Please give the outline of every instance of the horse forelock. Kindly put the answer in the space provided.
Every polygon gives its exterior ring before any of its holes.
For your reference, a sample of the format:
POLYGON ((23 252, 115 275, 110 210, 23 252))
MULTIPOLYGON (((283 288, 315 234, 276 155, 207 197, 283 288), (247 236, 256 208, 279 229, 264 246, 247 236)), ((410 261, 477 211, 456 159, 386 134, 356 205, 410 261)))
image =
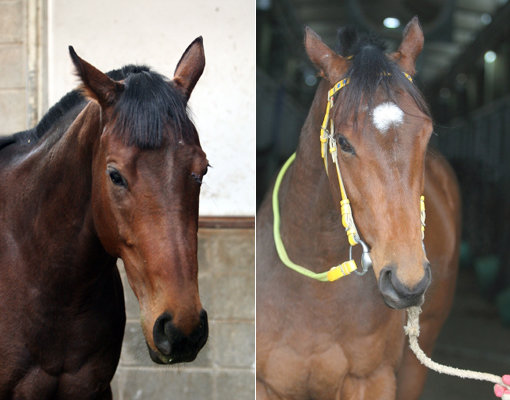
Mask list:
POLYGON ((161 147, 168 132, 172 132, 170 139, 174 141, 183 141, 187 143, 194 143, 198 141, 196 130, 188 114, 187 103, 181 92, 174 87, 173 83, 161 75, 149 70, 143 70, 127 76, 124 82, 125 88, 114 107, 113 114, 114 125, 113 131, 121 137, 127 145, 133 145, 143 149, 152 149, 161 147))
POLYGON ((404 91, 409 94, 421 112, 430 117, 430 112, 423 96, 415 84, 411 83, 395 62, 389 59, 385 53, 386 47, 379 37, 369 34, 360 34, 352 28, 344 28, 338 32, 337 52, 344 57, 349 57, 350 63, 346 76, 350 83, 339 92, 339 101, 342 105, 338 111, 339 117, 343 122, 351 119, 355 127, 358 122, 358 115, 361 109, 371 115, 376 105, 374 101, 379 90, 385 99, 398 105, 400 92, 404 91))

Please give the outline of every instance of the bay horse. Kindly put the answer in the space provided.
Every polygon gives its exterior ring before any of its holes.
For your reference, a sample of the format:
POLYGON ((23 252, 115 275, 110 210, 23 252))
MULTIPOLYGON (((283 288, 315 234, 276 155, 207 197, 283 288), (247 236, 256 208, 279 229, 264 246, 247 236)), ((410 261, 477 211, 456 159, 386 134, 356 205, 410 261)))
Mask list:
POLYGON ((171 80, 144 66, 130 65, 106 74, 79 57, 71 46, 70 54, 82 87, 68 94, 47 113, 35 128, 6 138, 0 142, 0 329, 0 399, 112 399, 110 384, 119 360, 126 318, 122 284, 116 265, 118 257, 123 260, 130 285, 139 301, 142 327, 152 361, 165 364, 192 361, 206 342, 208 334, 207 315, 200 302, 197 279, 197 234, 200 184, 208 166, 206 155, 201 148, 197 131, 188 115, 187 101, 205 66, 203 44, 200 36, 183 53, 171 80))
MULTIPOLYGON (((404 337, 405 307, 421 304, 428 289, 423 308, 420 343, 429 355, 451 306, 456 280, 460 233, 460 200, 455 176, 445 160, 427 146, 434 127, 425 101, 412 81, 416 59, 423 47, 424 38, 419 22, 415 16, 406 27, 397 52, 386 54, 380 40, 368 35, 360 35, 350 28, 339 32, 339 53, 332 50, 308 27, 305 33, 305 50, 322 77, 303 128, 294 161, 284 174, 275 197, 279 210, 279 235, 290 261, 308 270, 309 274, 320 274, 326 268, 348 259, 350 244, 340 221, 340 188, 335 167, 338 163, 359 235, 358 242, 363 244, 363 267, 373 266, 365 276, 349 275, 333 282, 322 282, 297 273, 282 263, 273 236, 273 211, 269 195, 263 202, 257 216, 257 399, 330 400, 370 400, 417 399, 423 388, 426 372, 409 350, 404 337), (321 154, 320 131, 331 87, 338 89, 329 117, 334 123, 334 131, 326 132, 336 158, 325 167, 321 154), (422 241, 420 195, 425 197, 427 214, 424 247, 422 241)), ((360 256, 358 245, 353 252, 353 259, 360 256)))

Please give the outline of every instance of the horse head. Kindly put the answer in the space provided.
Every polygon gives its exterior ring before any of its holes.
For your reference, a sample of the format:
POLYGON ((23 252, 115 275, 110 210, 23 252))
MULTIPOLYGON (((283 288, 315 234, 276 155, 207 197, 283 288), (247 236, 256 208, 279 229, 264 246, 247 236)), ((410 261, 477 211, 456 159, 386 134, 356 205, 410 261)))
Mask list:
POLYGON ((139 301, 142 327, 151 357, 157 363, 173 363, 193 360, 206 341, 208 334, 207 315, 201 305, 198 288, 197 237, 200 184, 209 164, 201 148, 197 132, 187 113, 187 100, 206 66, 201 36, 187 48, 177 66, 172 81, 144 67, 136 68, 121 81, 116 81, 82 59, 70 48, 71 57, 82 83, 82 90, 99 110, 100 127, 94 147, 92 163, 92 204, 91 211, 97 236, 107 253, 123 260, 130 285, 139 301))
MULTIPOLYGON (((305 37, 305 48, 310 59, 320 72, 329 89, 343 79, 347 79, 344 87, 335 94, 334 104, 329 113, 329 119, 333 121, 334 132, 327 132, 338 149, 336 158, 351 205, 353 217, 360 236, 370 248, 373 267, 380 291, 386 304, 393 308, 403 308, 421 303, 431 280, 430 266, 425 253, 422 240, 420 201, 424 188, 425 162, 426 149, 433 129, 431 118, 424 100, 412 80, 415 70, 415 62, 423 46, 423 34, 416 16, 410 22, 404 30, 403 39, 397 51, 391 54, 385 54, 383 46, 370 36, 359 36, 351 30, 340 31, 340 53, 333 51, 312 30, 307 29, 305 37)), ((332 162, 328 164, 330 186, 336 204, 340 203, 339 181, 332 162)))

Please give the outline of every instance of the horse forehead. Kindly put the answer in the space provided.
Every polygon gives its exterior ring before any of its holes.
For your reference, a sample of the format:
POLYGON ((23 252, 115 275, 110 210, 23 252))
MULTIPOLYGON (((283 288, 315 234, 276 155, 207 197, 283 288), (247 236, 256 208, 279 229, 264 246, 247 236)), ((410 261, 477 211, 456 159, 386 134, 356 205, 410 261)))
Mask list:
POLYGON ((393 102, 389 101, 383 101, 373 108, 371 115, 372 122, 378 132, 384 135, 390 127, 398 126, 402 124, 404 119, 404 113, 400 107, 393 102))
POLYGON ((125 135, 117 133, 112 129, 105 131, 101 137, 101 141, 107 152, 111 154, 116 154, 126 159, 137 161, 141 158, 154 159, 159 159, 163 158, 172 159, 192 159, 195 157, 206 157, 202 149, 199 141, 190 139, 186 140, 183 137, 177 140, 173 139, 171 132, 166 132, 164 139, 160 145, 156 147, 140 147, 135 144, 126 143, 125 135))
POLYGON ((154 165, 163 175, 180 174, 179 170, 190 170, 199 173, 205 168, 208 162, 205 154, 199 145, 195 144, 187 144, 180 142, 167 145, 155 150, 140 151, 139 159, 138 163, 143 163, 149 169, 154 165))

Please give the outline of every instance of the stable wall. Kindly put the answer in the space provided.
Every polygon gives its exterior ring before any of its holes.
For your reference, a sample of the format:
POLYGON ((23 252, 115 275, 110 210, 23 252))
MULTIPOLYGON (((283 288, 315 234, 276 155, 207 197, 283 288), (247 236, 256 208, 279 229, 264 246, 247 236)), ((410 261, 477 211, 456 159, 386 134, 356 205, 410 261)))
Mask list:
POLYGON ((0 0, 0 135, 3 135, 27 128, 27 115, 26 92, 27 88, 26 51, 26 5, 25 1, 10 1, 0 0))

